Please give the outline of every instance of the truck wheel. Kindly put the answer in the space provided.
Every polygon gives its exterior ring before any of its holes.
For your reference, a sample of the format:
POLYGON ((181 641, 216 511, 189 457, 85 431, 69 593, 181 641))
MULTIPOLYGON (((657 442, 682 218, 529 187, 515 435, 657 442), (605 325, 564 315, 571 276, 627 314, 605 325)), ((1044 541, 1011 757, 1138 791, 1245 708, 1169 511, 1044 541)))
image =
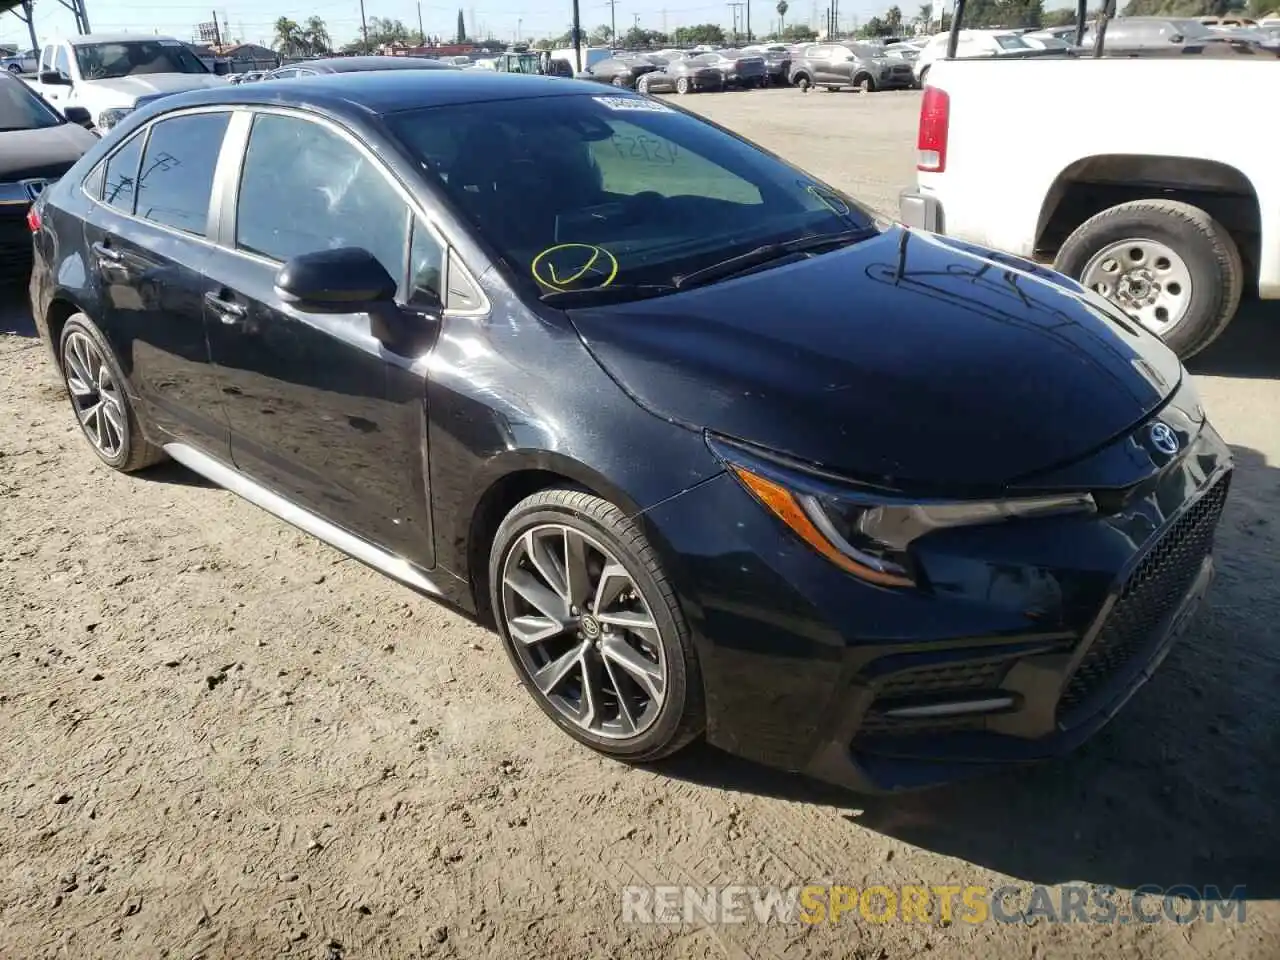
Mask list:
POLYGON ((1184 359, 1193 356, 1219 336, 1236 313, 1243 286, 1243 266, 1237 246, 1227 230, 1202 209, 1178 201, 1144 200, 1117 205, 1092 217, 1071 234, 1058 252, 1055 268, 1107 298, 1136 319, 1184 359))

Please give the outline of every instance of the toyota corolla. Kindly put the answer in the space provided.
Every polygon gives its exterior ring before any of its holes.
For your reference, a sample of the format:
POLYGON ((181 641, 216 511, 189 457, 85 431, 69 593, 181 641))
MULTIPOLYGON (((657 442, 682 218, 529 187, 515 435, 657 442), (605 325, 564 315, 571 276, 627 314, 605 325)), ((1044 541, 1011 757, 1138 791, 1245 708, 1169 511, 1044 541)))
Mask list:
POLYGON ((1185 627, 1213 575, 1212 542, 1230 483, 1231 461, 1177 359, 1142 327, 1069 280, 1020 260, 881 222, 847 196, 746 141, 660 101, 573 80, 412 70, 235 86, 166 98, 128 117, 33 206, 33 309, 85 438, 106 466, 134 472, 169 457, 384 573, 494 626, 530 696, 565 733, 608 756, 634 762, 666 757, 700 737, 739 755, 861 789, 896 790, 1065 752, 1098 729, 1147 678, 1185 627))

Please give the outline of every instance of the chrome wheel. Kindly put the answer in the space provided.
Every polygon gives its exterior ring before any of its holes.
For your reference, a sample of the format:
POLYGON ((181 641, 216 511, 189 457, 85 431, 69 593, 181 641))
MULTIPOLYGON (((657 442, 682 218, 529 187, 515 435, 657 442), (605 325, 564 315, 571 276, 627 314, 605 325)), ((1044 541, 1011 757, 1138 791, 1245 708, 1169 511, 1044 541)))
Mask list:
POLYGON ((1080 281, 1083 285, 1108 298, 1137 319, 1154 334, 1164 338, 1186 315, 1191 303, 1192 283, 1190 271, 1182 256, 1164 243, 1147 239, 1132 238, 1107 245, 1090 259, 1083 270, 1080 281))
POLYGON ((571 526, 547 523, 525 531, 509 550, 503 565, 501 591, 503 618, 518 660, 536 690, 565 719, 588 734, 614 740, 632 739, 647 731, 657 719, 666 698, 668 670, 659 628, 637 585, 622 563, 601 543, 571 526))
POLYGON ((86 436, 105 459, 112 460, 120 456, 126 441, 126 417, 119 386, 115 380, 98 347, 90 337, 76 330, 66 338, 63 350, 64 375, 74 409, 86 436))

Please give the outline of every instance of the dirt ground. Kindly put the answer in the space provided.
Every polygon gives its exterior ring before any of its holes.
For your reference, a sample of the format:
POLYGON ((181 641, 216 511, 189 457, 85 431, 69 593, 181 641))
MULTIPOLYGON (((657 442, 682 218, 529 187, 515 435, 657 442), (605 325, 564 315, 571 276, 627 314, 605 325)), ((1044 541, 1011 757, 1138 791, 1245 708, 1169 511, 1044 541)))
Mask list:
MULTIPOLYGON (((1280 325, 1280 311, 1253 306, 1194 368, 1205 402, 1240 463, 1219 541, 1220 577, 1205 611, 1153 680, 1094 742, 1064 761, 913 796, 868 800, 734 761, 703 747, 659 769, 633 769, 599 758, 560 735, 519 689, 496 638, 173 465, 134 478, 102 468, 84 444, 16 289, 0 302, 0 959, 21 958, 501 958, 1062 958, 1120 956, 1160 960, 1280 958, 1280 697, 1280 325), (1248 886, 1246 921, 1139 924, 868 923, 848 916, 837 926, 739 924, 662 927, 622 924, 619 891, 626 884, 1033 884, 1248 886)), ((917 96, 768 92, 688 98, 701 110, 887 211, 911 175, 917 96)))

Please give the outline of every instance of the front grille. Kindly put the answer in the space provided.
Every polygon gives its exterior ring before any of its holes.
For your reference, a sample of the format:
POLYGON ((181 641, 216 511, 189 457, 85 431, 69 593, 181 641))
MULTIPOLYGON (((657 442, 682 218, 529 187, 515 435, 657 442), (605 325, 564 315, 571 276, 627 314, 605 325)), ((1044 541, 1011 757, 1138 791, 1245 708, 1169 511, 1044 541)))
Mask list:
POLYGON ((1214 534, 1224 506, 1230 478, 1225 476, 1200 498, 1161 538, 1148 552, 1126 581, 1104 625, 1073 675, 1059 701, 1058 716, 1060 721, 1105 688, 1111 678, 1158 639, 1156 632, 1168 617, 1172 615, 1192 584, 1212 546, 1214 534))
POLYGON ((953 693, 976 693, 997 689, 1013 661, 1003 660, 980 662, 971 661, 928 665, 894 673, 877 686, 876 699, 865 715, 859 729, 859 736, 878 736, 913 733, 953 731, 983 727, 983 716, 933 717, 909 718, 887 716, 880 711, 899 704, 908 699, 912 700, 953 693))

